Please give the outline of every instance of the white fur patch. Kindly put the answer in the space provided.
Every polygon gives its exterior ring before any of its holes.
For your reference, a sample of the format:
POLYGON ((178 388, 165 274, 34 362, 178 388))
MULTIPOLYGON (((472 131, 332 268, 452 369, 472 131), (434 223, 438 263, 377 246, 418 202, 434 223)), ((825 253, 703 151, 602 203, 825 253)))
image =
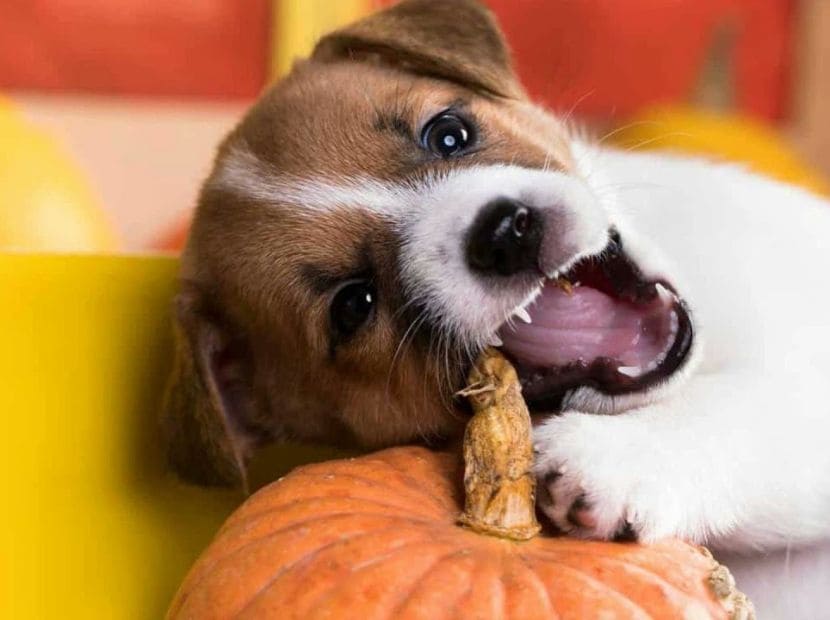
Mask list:
POLYGON ((386 216, 397 217, 417 199, 418 193, 409 187, 385 183, 369 178, 308 178, 280 175, 270 170, 264 162, 249 151, 237 146, 225 157, 221 166, 210 182, 211 186, 241 194, 266 204, 288 204, 314 211, 327 211, 340 208, 360 208, 386 216))

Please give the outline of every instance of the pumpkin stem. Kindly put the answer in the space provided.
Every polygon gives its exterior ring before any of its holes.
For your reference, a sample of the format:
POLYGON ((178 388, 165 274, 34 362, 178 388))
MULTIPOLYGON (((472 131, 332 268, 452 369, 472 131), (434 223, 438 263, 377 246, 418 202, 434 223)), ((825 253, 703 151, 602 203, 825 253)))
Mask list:
POLYGON ((465 509, 458 521, 476 532, 514 540, 529 540, 541 530, 535 514, 535 478, 532 472, 533 456, 530 415, 521 393, 521 387, 515 370, 507 359, 495 349, 489 348, 481 354, 468 379, 470 387, 462 393, 469 399, 475 414, 467 426, 464 439, 465 483, 465 509))

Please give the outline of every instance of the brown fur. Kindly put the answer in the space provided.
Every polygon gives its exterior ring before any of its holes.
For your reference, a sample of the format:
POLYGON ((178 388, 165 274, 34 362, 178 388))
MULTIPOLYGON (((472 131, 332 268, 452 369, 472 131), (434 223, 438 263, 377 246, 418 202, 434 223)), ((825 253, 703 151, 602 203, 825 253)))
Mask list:
POLYGON ((489 13, 470 0, 409 0, 323 39, 314 55, 264 95, 221 146, 213 175, 204 186, 183 263, 184 290, 179 302, 177 361, 167 400, 165 423, 172 466, 186 478, 203 484, 235 484, 244 480, 244 461, 257 444, 279 438, 313 439, 371 447, 457 434, 463 418, 453 407, 452 396, 467 370, 455 359, 448 366, 427 326, 399 348, 415 316, 406 305, 398 278, 396 233, 383 218, 349 208, 311 215, 288 205, 263 204, 214 182, 234 148, 245 146, 274 176, 304 178, 357 176, 397 182, 454 166, 508 162, 532 168, 572 166, 562 126, 527 101, 510 68, 509 54, 489 13), (362 272, 370 272, 380 299, 373 325, 345 345, 332 349, 328 325, 332 283, 362 272), (418 146, 417 127, 454 102, 465 107, 480 125, 482 148, 456 161, 437 160, 418 146))
POLYGON ((515 78, 509 53, 495 20, 479 3, 472 0, 408 0, 389 10, 378 13, 324 38, 315 49, 314 59, 325 61, 346 58, 353 59, 375 59, 409 71, 455 82, 474 90, 505 98, 519 98, 523 96, 523 90, 515 78))

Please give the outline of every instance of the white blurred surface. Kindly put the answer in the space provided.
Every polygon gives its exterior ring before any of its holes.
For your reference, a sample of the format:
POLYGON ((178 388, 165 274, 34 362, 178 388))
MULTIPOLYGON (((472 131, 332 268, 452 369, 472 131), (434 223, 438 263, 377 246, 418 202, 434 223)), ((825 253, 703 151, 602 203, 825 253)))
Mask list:
POLYGON ((830 604, 826 601, 830 590, 830 541, 806 548, 775 551, 761 555, 747 557, 725 554, 716 554, 717 558, 729 568, 735 577, 739 588, 755 603, 758 620, 830 620, 830 604))

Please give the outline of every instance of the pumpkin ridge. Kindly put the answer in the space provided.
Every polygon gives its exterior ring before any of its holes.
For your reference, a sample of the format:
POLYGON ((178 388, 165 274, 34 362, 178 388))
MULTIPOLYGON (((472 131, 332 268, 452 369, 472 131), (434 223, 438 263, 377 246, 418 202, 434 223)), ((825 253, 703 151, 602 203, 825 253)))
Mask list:
MULTIPOLYGON (((416 486, 411 487, 408 485, 404 488, 391 486, 384 481, 374 479, 351 473, 330 473, 326 474, 318 473, 298 472, 296 478, 305 477, 315 477, 330 480, 338 478, 346 478, 359 481, 371 488, 385 489, 393 493, 397 497, 402 497, 415 504, 419 504, 425 497, 438 503, 436 507, 443 511, 446 510, 449 504, 441 502, 438 497, 421 491, 417 485, 423 482, 409 478, 409 481, 416 486)), ((400 471, 395 473, 400 475, 400 471)))
MULTIPOLYGON (((342 500, 343 497, 314 496, 301 499, 289 501, 275 505, 273 509, 263 510, 253 514, 247 515, 227 528, 223 528, 220 532, 223 536, 227 533, 235 532, 244 526, 250 527, 256 522, 272 516, 274 513, 288 506, 310 504, 323 500, 342 500)), ((390 515, 392 510, 399 507, 376 500, 346 496, 349 499, 353 499, 360 504, 368 504, 382 508, 390 508, 390 513, 380 513, 364 512, 360 514, 385 517, 390 515)), ((412 521, 435 523, 435 516, 430 514, 421 514, 415 513, 412 517, 412 521)), ((359 514, 356 512, 326 512, 325 516, 340 516, 344 514, 359 514)), ((291 524, 302 523, 295 520, 291 524)))
POLYGON ((504 619, 508 617, 507 607, 508 595, 508 589, 505 580, 507 573, 506 558, 504 554, 502 554, 499 559, 499 570, 497 576, 497 581, 499 586, 501 603, 500 608, 500 612, 498 617, 504 619))
MULTIPOLYGON (((393 490, 388 483, 349 472, 326 473, 322 472, 297 472, 296 476, 292 475, 290 485, 285 486, 282 493, 276 498, 267 498, 258 502, 249 500, 248 510, 252 510, 256 507, 261 510, 271 510, 274 501, 291 501, 298 491, 307 492, 308 488, 302 488, 303 483, 296 479, 301 478, 310 479, 306 486, 312 486, 311 492, 317 491, 317 487, 326 489, 332 486, 336 489, 343 489, 339 485, 335 484, 338 479, 352 479, 361 485, 357 488, 350 488, 348 492, 352 493, 357 490, 378 491, 385 499, 391 495, 387 492, 393 490)), ((409 510, 408 504, 417 501, 418 505, 423 505, 422 497, 415 493, 406 493, 406 490, 394 489, 395 493, 391 497, 403 497, 405 502, 397 508, 409 510)), ((245 518, 246 514, 243 503, 243 511, 234 521, 245 518)), ((444 506, 436 506, 435 509, 444 509, 444 506)), ((250 499, 257 499, 256 494, 250 499)), ((390 503, 390 507, 395 505, 390 503)))
MULTIPOLYGON (((603 556, 600 561, 613 563, 625 567, 632 567, 641 570, 654 577, 664 582, 676 590, 689 596, 687 592, 678 584, 673 583, 664 576, 645 566, 643 566, 643 562, 638 558, 639 553, 631 554, 623 557, 615 556, 603 556)), ((582 557, 592 560, 595 556, 585 549, 565 550, 566 555, 573 555, 582 557)), ((531 552, 541 557, 545 557, 555 562, 560 562, 563 560, 550 557, 551 552, 544 549, 536 549, 531 552)), ((669 565, 675 565, 668 553, 664 552, 660 552, 669 565)), ((649 553, 660 550, 659 545, 648 545, 649 553)), ((618 543, 597 543, 605 545, 618 543)))
POLYGON ((562 563, 557 563, 560 571, 568 572, 595 588, 605 591, 616 600, 622 603, 624 607, 628 607, 632 612, 636 611, 642 614, 642 620, 661 620, 655 618, 641 606, 630 599, 622 592, 615 588, 611 587, 583 570, 575 568, 569 565, 562 563))
MULTIPOLYGON (((404 480, 413 483, 406 488, 417 490, 418 495, 429 497, 443 509, 455 510, 456 502, 456 493, 459 489, 444 469, 431 466, 429 472, 433 477, 420 475, 404 468, 398 463, 401 455, 408 456, 416 452, 415 459, 429 461, 416 453, 427 450, 417 446, 406 446, 384 451, 380 460, 386 468, 394 472, 404 480), (437 481, 433 474, 441 472, 441 476, 437 481), (436 481, 442 484, 436 485, 436 481)), ((446 453, 435 453, 434 456, 443 457, 442 461, 453 462, 460 465, 460 458, 446 453)))
MULTIPOLYGON (((266 535, 251 540, 227 553, 215 558, 210 558, 209 554, 212 544, 208 548, 202 558, 205 562, 199 562, 191 568, 191 572, 185 578, 186 582, 190 581, 191 575, 199 574, 199 578, 191 585, 190 590, 195 590, 219 568, 226 561, 249 547, 279 535, 315 522, 323 522, 329 519, 329 515, 322 515, 314 519, 296 524, 270 532, 266 535), (198 568, 199 572, 193 572, 198 568)), ((372 535, 376 532, 385 531, 396 529, 401 526, 397 525, 379 530, 362 530, 359 535, 372 535)), ((392 516, 388 517, 380 516, 384 521, 392 520, 398 521, 404 518, 392 516)), ((315 550, 315 552, 321 550, 331 544, 335 544, 345 539, 338 539, 326 545, 315 550)), ((224 541, 225 537, 221 536, 214 540, 214 543, 224 541)), ((349 512, 339 516, 353 516, 349 512)), ((184 596, 182 603, 186 600, 188 592, 184 596)))
MULTIPOLYGON (((245 606, 233 614, 233 618, 242 618, 242 614, 254 604, 259 598, 265 594, 268 589, 276 580, 289 574, 295 570, 313 561, 320 555, 340 545, 367 537, 375 537, 386 532, 396 531, 400 528, 397 526, 392 526, 385 528, 377 529, 338 539, 315 549, 310 553, 287 564, 280 566, 278 570, 270 576, 266 582, 250 597, 245 606)), ((428 541, 429 537, 424 539, 428 541)))
POLYGON ((552 600, 549 590, 545 586, 541 578, 530 567, 527 559, 524 554, 517 554, 516 559, 518 560, 517 564, 521 566, 526 573, 530 576, 532 580, 544 594, 544 599, 546 600, 549 612, 555 615, 553 618, 549 618, 549 620, 560 620, 561 618, 560 614, 552 600))
MULTIPOLYGON (((451 557, 445 558, 441 562, 444 566, 441 570, 447 570, 458 575, 459 586, 449 594, 440 597, 440 613, 436 613, 435 617, 429 620, 456 620, 469 617, 482 617, 478 614, 472 614, 468 608, 461 615, 457 611, 473 589, 473 584, 482 563, 480 557, 485 554, 478 552, 471 552, 467 549, 458 549, 459 553, 451 557), (455 568, 460 564, 462 568, 455 568)), ((434 602, 430 597, 434 596, 435 581, 433 576, 429 576, 426 580, 422 579, 413 587, 406 600, 401 602, 402 608, 401 617, 409 620, 413 617, 420 620, 422 616, 419 611, 425 606, 428 610, 434 602)), ((485 557, 483 561, 487 562, 489 558, 485 557)), ((436 587, 443 587, 442 583, 436 587)))
POLYGON ((453 617, 459 617, 457 612, 462 601, 467 598, 472 591, 473 587, 472 581, 476 578, 473 576, 471 576, 470 581, 467 585, 467 588, 452 602, 453 606, 453 617))
MULTIPOLYGON (((673 557, 669 550, 669 545, 673 546, 677 546, 678 540, 674 539, 668 539, 659 541, 646 545, 642 544, 637 547, 636 551, 625 556, 626 561, 634 563, 641 566, 643 562, 641 558, 644 549, 648 549, 648 555, 655 553, 663 558, 670 564, 674 564, 673 557)), ((682 543, 691 546, 697 551, 701 548, 686 542, 682 543)), ((701 561, 706 561, 706 557, 699 553, 701 561)), ((715 562, 714 558, 709 557, 710 563, 715 562)))
POLYGON ((664 577, 655 572, 634 564, 627 563, 615 558, 603 558, 601 562, 618 566, 624 571, 629 573, 633 576, 647 576, 664 588, 668 588, 671 593, 687 604, 695 602, 694 595, 671 583, 664 577))
MULTIPOLYGON (((389 549, 387 553, 368 562, 365 562, 356 569, 351 571, 347 577, 352 578, 357 574, 367 569, 376 567, 386 561, 391 559, 395 559, 399 552, 409 547, 417 545, 421 545, 424 541, 411 541, 399 546, 389 549)), ((313 602, 312 607, 313 609, 334 597, 343 590, 343 581, 341 580, 325 591, 313 602)), ((451 543, 444 543, 449 549, 451 543)), ((399 584, 394 584, 397 588, 399 584)))
MULTIPOLYGON (((498 583, 500 591, 501 605, 501 614, 492 613, 490 617, 500 618, 504 619, 510 617, 505 614, 505 592, 503 580, 504 572, 504 553, 498 553, 498 566, 491 577, 496 577, 491 583, 498 583)), ((460 618, 464 617, 457 612, 465 610, 459 608, 475 589, 476 581, 482 577, 476 573, 471 576, 471 580, 463 594, 456 599, 453 603, 453 611, 452 618, 460 618)), ((493 563, 490 557, 482 551, 477 551, 474 557, 485 556, 481 563, 482 567, 493 563)), ((495 598, 496 595, 494 591, 489 598, 495 598)))
MULTIPOLYGON (((359 488, 350 488, 348 494, 332 495, 326 495, 325 490, 331 490, 327 487, 313 487, 311 492, 321 492, 310 497, 319 499, 332 498, 347 498, 362 502, 384 502, 390 509, 407 514, 412 511, 412 506, 424 507, 424 503, 406 498, 402 503, 388 503, 388 497, 400 497, 400 494, 385 492, 391 490, 387 486, 367 479, 338 474, 325 482, 334 481, 339 477, 359 480, 362 484, 359 488), (374 490, 386 491, 382 493, 373 493, 374 490), (365 495, 360 491, 368 491, 365 495)), ((278 499, 274 503, 264 502, 251 503, 250 499, 245 502, 232 517, 228 519, 218 531, 217 536, 247 521, 251 512, 257 507, 256 514, 271 513, 276 512, 277 508, 296 501, 299 493, 307 493, 309 485, 305 485, 292 479, 288 485, 282 489, 278 499)), ((445 507, 433 507, 431 517, 442 516, 446 513, 445 507)), ((341 490, 342 486, 333 484, 334 490, 341 490)), ((315 474, 314 478, 324 478, 323 474, 315 474)))
POLYGON ((389 619, 396 620, 417 591, 419 587, 428 576, 442 563, 454 557, 467 554, 469 552, 465 547, 436 558, 434 562, 427 567, 411 585, 402 600, 398 602, 390 612, 389 619))
MULTIPOLYGON (((595 555, 589 550, 571 549, 553 552, 545 549, 534 549, 528 552, 531 560, 537 557, 543 557, 552 562, 559 564, 568 564, 568 558, 571 557, 592 559, 595 555)), ((602 561, 611 561, 625 565, 631 564, 649 572, 665 580, 665 578, 642 567, 637 561, 632 561, 629 557, 603 556, 602 561)), ((599 543, 605 545, 617 545, 626 543, 599 543)), ((649 551, 653 548, 649 546, 649 551)))
POLYGON ((634 574, 648 575, 651 578, 659 582, 673 591, 687 599, 692 598, 689 592, 683 589, 680 585, 672 583, 665 576, 660 574, 653 570, 632 562, 623 560, 619 558, 609 557, 603 557, 600 562, 617 566, 634 574))
POLYGON ((433 498, 444 507, 450 510, 455 510, 458 502, 453 492, 454 486, 450 480, 448 475, 444 471, 444 476, 449 483, 446 488, 441 488, 449 493, 446 495, 442 495, 434 492, 429 485, 435 483, 434 479, 429 481, 420 480, 401 468, 399 465, 385 461, 388 467, 399 473, 405 478, 412 481, 421 492, 433 498), (428 484, 424 485, 425 481, 428 484))
MULTIPOLYGON (((338 608, 337 596, 343 593, 361 596, 361 587, 354 591, 349 586, 359 582, 346 559, 354 557, 352 552, 368 551, 373 545, 358 541, 362 549, 342 549, 336 552, 330 549, 323 555, 317 557, 309 564, 297 568, 300 572, 277 581, 279 588, 268 587, 259 598, 260 602, 237 617, 252 618, 270 617, 267 610, 277 608, 286 610, 285 618, 308 620, 315 618, 327 618, 327 602, 331 601, 338 608), (313 587, 310 593, 303 587, 318 578, 323 582, 313 587)), ((404 549, 420 544, 425 551, 421 564, 429 563, 433 555, 442 554, 455 547, 451 541, 434 543, 427 539, 417 540, 410 538, 394 548, 397 553, 386 554, 378 563, 377 556, 367 555, 358 559, 370 576, 369 580, 364 580, 363 585, 372 589, 374 583, 381 586, 381 595, 393 601, 402 587, 406 587, 407 570, 400 570, 401 560, 409 570, 412 566, 412 559, 408 558, 404 549), (391 567, 392 573, 377 572, 378 567, 391 567)), ((378 601, 371 596, 359 609, 370 611, 382 611, 386 606, 378 607, 378 601)), ((383 536, 384 544, 389 541, 383 536)))
MULTIPOLYGON (((685 603, 690 603, 695 602, 695 598, 693 594, 668 581, 662 576, 654 572, 634 564, 629 563, 622 559, 609 557, 603 557, 595 562, 599 565, 602 564, 611 564, 628 573, 636 580, 638 574, 641 577, 647 574, 651 581, 659 582, 662 586, 670 590, 673 595, 677 597, 685 603)), ((611 587, 605 581, 601 581, 605 586, 618 592, 627 597, 629 596, 624 591, 611 587)), ((565 564, 571 569, 584 572, 581 568, 573 566, 572 564, 565 564)), ((583 554, 590 560, 596 558, 587 554, 583 554)), ((545 555, 540 554, 539 558, 545 558, 545 555)))
MULTIPOLYGON (((540 552, 567 555, 571 554, 580 555, 591 555, 592 549, 601 548, 614 548, 619 550, 613 557, 617 558, 622 557, 627 561, 642 562, 639 558, 642 554, 651 555, 656 552, 671 564, 674 565, 674 559, 670 552, 666 550, 665 545, 675 541, 671 540, 648 544, 632 543, 617 543, 558 535, 546 535, 538 537, 538 540, 557 540, 556 552, 539 546, 535 540, 526 545, 519 547, 520 555, 527 556, 531 559, 533 555, 540 552)), ((683 546, 692 546, 684 541, 683 546)))
MULTIPOLYGON (((189 590, 184 592, 181 598, 177 597, 167 615, 172 616, 174 611, 177 613, 187 600, 191 591, 197 590, 199 586, 214 574, 217 568, 221 569, 224 562, 253 545, 298 528, 304 524, 295 524, 289 526, 250 540, 228 552, 215 558, 210 558, 210 551, 226 538, 221 531, 196 563, 187 574, 184 581, 188 583, 198 577, 189 590)), ((328 518, 326 514, 312 521, 323 521, 328 518)))

